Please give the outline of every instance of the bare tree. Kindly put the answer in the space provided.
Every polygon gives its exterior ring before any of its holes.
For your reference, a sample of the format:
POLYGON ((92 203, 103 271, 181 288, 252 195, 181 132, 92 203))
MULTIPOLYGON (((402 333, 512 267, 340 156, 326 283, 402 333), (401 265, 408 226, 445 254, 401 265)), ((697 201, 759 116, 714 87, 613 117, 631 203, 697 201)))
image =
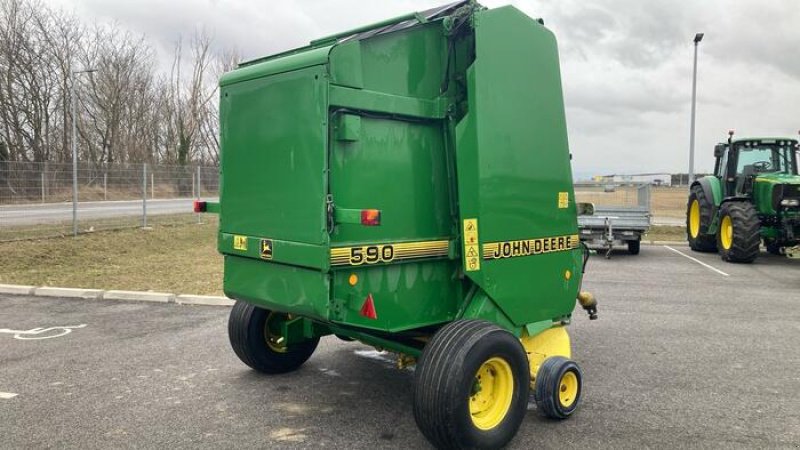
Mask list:
POLYGON ((123 30, 120 24, 85 26, 73 14, 49 7, 37 0, 0 0, 0 161, 71 161, 71 126, 74 119, 79 132, 79 158, 98 167, 109 163, 142 162, 177 164, 187 166, 194 163, 219 163, 218 95, 217 80, 222 73, 233 68, 240 58, 234 50, 217 50, 210 34, 202 29, 194 32, 185 49, 181 39, 176 45, 171 69, 162 73, 156 65, 155 51, 144 36, 137 36, 123 30), (72 94, 79 92, 77 117, 73 118, 71 112, 72 94), (72 71, 85 68, 97 69, 93 75, 74 77, 72 71))

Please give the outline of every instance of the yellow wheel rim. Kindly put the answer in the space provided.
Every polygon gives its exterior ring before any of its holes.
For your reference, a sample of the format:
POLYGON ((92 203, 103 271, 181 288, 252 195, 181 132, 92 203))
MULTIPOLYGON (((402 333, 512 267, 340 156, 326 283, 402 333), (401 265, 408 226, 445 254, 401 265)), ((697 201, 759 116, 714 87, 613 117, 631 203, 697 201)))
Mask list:
POLYGON ((280 324, 288 318, 285 314, 279 314, 274 312, 270 312, 266 320, 264 328, 264 336, 266 344, 272 351, 280 353, 286 353, 288 349, 285 343, 285 339, 280 334, 280 324))
POLYGON ((732 246, 733 240, 733 226, 732 222, 731 217, 726 215, 722 219, 720 227, 720 241, 722 246, 725 250, 729 250, 732 246))
POLYGON ((579 382, 576 374, 572 371, 567 371, 562 377, 559 384, 559 401, 563 407, 568 408, 572 406, 575 402, 578 394, 579 386, 579 382))
POLYGON ((689 217, 689 230, 691 238, 697 238, 699 234, 700 228, 700 208, 699 203, 697 199, 692 201, 690 206, 689 217))
POLYGON ((482 430, 491 430, 500 424, 506 416, 512 401, 514 390, 514 376, 510 366, 503 358, 493 357, 483 363, 475 375, 472 393, 469 400, 469 407, 472 421, 475 426, 482 430))

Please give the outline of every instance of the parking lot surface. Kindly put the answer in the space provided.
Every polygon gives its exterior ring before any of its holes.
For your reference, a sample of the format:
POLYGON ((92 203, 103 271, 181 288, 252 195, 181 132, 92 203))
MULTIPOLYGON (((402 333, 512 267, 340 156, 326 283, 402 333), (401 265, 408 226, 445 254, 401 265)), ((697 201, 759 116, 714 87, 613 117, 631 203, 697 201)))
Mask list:
MULTIPOLYGON (((315 355, 298 372, 280 376, 261 376, 241 364, 230 349, 225 332, 229 308, 0 296, 0 447, 119 448, 428 448, 427 444, 416 428, 412 412, 413 370, 396 370, 392 357, 362 345, 325 337, 315 355)), ((584 399, 578 412, 563 423, 540 418, 533 405, 510 448, 731 448, 798 447, 800 436, 800 262, 765 254, 752 265, 724 264, 716 255, 690 253, 686 247, 643 246, 638 257, 616 252, 609 261, 597 256, 590 261, 584 288, 596 294, 600 303, 599 320, 590 322, 581 309, 576 310, 572 327, 574 355, 584 371, 584 399)))

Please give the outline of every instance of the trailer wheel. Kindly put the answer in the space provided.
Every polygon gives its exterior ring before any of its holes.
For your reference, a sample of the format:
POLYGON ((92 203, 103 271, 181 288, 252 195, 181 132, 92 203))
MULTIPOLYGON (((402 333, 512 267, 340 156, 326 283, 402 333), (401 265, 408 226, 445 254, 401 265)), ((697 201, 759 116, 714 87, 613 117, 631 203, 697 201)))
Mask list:
POLYGON ((627 242, 628 252, 629 254, 634 255, 638 255, 640 252, 640 241, 638 240, 631 240, 627 242))
POLYGON ((238 300, 233 307, 229 319, 228 328, 229 340, 234 351, 241 361, 257 371, 269 374, 276 374, 289 372, 298 368, 310 358, 319 343, 319 338, 310 339, 300 343, 289 345, 281 344, 282 339, 279 334, 280 324, 287 319, 287 315, 260 308, 238 300))
POLYGON ((760 250, 760 220, 754 206, 748 202, 730 201, 721 205, 720 212, 720 224, 717 238, 719 253, 724 261, 742 263, 752 263, 757 257, 760 250))
POLYGON ((528 358, 520 342, 510 333, 489 322, 473 320, 462 320, 448 324, 438 331, 424 349, 415 373, 414 414, 417 425, 428 440, 437 448, 500 448, 514 437, 526 413, 530 380, 528 358))
POLYGON ((713 252, 717 251, 717 243, 713 234, 707 234, 709 225, 713 217, 713 206, 710 199, 707 198, 701 186, 693 186, 690 191, 687 207, 686 223, 687 237, 690 247, 693 251, 704 252, 713 252))
POLYGON ((581 399, 582 389, 582 373, 577 363, 564 357, 557 356, 546 359, 540 367, 536 379, 534 396, 539 410, 548 417, 555 419, 564 419, 570 416, 577 408, 581 399))

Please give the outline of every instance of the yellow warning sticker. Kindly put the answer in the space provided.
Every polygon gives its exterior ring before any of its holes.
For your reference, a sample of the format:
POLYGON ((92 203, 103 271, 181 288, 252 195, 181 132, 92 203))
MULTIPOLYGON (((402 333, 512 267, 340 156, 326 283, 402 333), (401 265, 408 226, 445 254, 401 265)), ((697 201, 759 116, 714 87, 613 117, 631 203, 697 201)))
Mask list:
POLYGON ((271 239, 262 239, 260 242, 260 256, 262 259, 271 260, 273 256, 273 243, 271 239))
POLYGON ((480 270, 480 255, 478 231, 478 222, 476 218, 464 219, 463 224, 465 271, 475 271, 480 270))
POLYGON ((569 193, 567 192, 559 192, 558 195, 558 207, 559 209, 563 209, 568 208, 569 202, 569 193))
POLYGON ((247 236, 235 235, 233 237, 233 248, 236 250, 243 251, 247 251, 247 236))

